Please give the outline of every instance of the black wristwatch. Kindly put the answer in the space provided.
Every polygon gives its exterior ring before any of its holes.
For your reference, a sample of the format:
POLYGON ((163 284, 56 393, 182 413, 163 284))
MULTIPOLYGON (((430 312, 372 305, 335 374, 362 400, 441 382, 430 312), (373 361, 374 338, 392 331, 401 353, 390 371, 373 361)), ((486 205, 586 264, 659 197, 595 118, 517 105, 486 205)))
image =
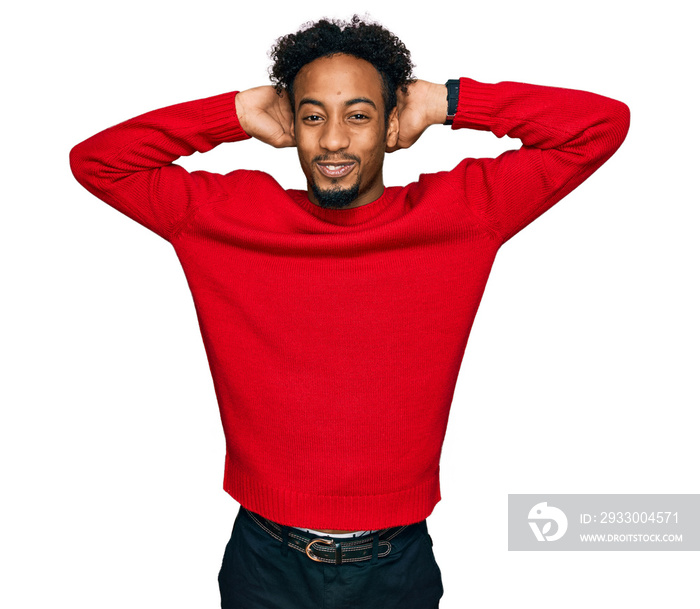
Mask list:
POLYGON ((457 111, 460 87, 460 79, 450 79, 445 84, 447 88, 447 100, 448 104, 447 115, 444 125, 452 125, 457 111))

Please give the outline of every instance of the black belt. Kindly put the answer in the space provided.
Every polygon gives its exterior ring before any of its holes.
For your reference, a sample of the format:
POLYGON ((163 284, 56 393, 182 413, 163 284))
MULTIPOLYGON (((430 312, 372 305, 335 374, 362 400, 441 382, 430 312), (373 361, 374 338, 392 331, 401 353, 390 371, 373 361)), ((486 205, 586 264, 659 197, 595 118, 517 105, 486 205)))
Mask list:
MULTIPOLYGON (((381 558, 389 554, 393 548, 390 541, 410 525, 401 526, 384 529, 372 534, 341 541, 341 539, 329 537, 315 537, 295 528, 285 527, 289 532, 285 535, 288 546, 305 554, 314 561, 338 564, 372 559, 374 545, 378 545, 377 556, 381 558), (380 552, 379 546, 383 547, 380 552)), ((260 527, 278 541, 283 542, 283 531, 280 525, 244 508, 243 508, 260 527)))

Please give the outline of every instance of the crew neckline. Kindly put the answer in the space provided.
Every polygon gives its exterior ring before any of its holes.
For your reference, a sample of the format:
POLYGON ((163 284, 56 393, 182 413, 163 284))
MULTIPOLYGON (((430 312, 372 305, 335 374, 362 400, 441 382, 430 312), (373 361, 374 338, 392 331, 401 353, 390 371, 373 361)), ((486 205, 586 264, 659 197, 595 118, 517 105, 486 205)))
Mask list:
POLYGON ((391 202, 392 197, 388 196, 388 189, 385 187, 380 197, 371 202, 364 205, 352 208, 338 209, 330 209, 319 206, 309 200, 307 191, 297 190, 293 190, 289 191, 293 199, 297 203, 304 209, 316 217, 322 220, 336 225, 347 226, 355 226, 366 222, 378 216, 391 202))

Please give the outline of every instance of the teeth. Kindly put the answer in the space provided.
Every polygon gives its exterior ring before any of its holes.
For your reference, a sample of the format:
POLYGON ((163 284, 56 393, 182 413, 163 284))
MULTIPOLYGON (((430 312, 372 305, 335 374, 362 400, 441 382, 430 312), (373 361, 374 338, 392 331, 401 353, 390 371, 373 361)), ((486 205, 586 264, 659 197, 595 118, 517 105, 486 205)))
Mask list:
POLYGON ((345 162, 347 163, 333 164, 329 164, 319 163, 318 166, 320 171, 327 176, 332 177, 339 177, 344 176, 350 173, 354 164, 353 162, 345 162))

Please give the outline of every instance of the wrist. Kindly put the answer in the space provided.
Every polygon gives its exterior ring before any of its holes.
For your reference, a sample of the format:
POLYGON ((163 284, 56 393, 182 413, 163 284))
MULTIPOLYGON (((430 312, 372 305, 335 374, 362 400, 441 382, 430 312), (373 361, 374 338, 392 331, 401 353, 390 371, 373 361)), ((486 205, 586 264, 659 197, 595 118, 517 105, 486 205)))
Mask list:
POLYGON ((429 116, 430 124, 440 125, 444 124, 446 119, 448 106, 447 101, 447 87, 443 84, 431 84, 429 109, 430 107, 429 116))
POLYGON ((245 112, 244 108, 245 100, 245 92, 241 91, 236 94, 234 101, 237 119, 242 129, 247 133, 248 133, 245 122, 245 112))

